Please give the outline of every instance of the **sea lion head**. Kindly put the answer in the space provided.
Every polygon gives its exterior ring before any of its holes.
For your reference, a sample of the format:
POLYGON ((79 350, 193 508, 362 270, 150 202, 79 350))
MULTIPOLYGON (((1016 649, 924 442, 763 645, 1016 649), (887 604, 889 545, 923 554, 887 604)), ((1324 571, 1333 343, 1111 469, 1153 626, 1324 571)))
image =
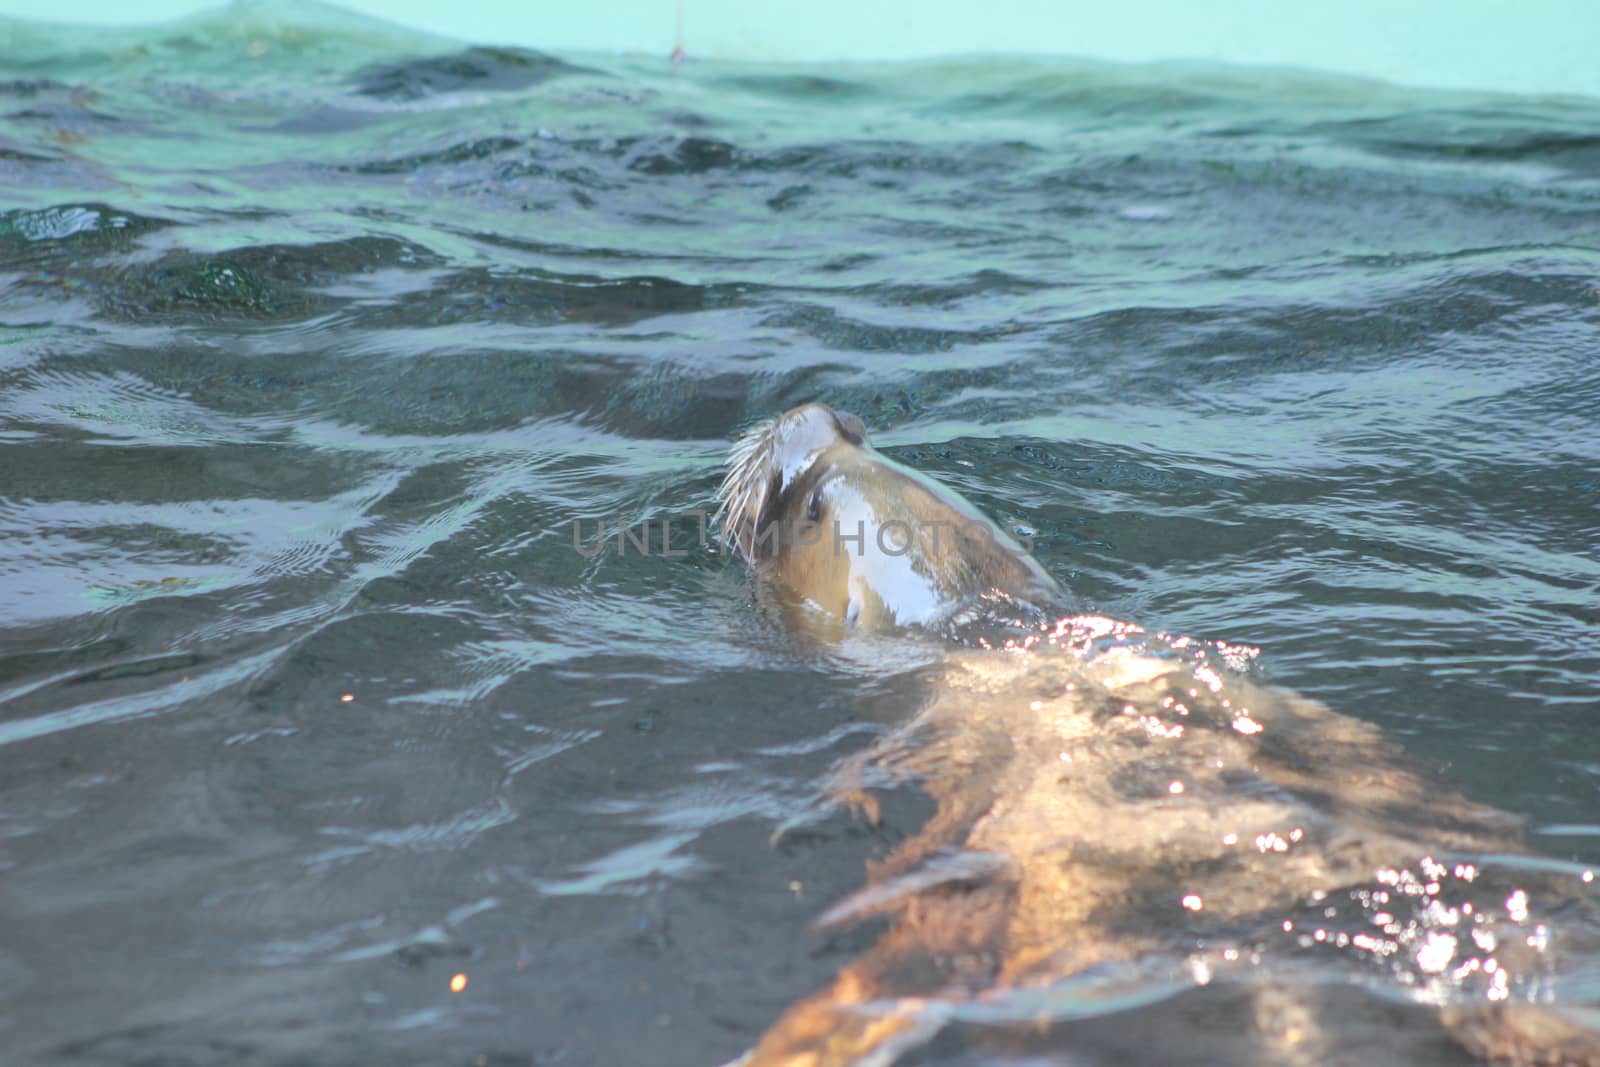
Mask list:
POLYGON ((771 579, 791 598, 847 627, 881 630, 941 623, 985 598, 998 598, 1040 607, 1061 599, 1058 586, 1020 546, 954 491, 882 455, 871 446, 860 418, 813 402, 751 427, 734 446, 719 497, 718 523, 723 537, 762 577, 771 579))

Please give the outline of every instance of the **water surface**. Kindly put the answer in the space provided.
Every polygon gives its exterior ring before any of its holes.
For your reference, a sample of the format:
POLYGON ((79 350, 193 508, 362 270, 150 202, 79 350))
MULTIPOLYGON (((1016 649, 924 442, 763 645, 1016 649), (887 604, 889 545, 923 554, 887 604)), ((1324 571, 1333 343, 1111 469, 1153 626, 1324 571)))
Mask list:
POLYGON ((658 520, 708 507, 728 441, 748 421, 814 398, 860 414, 889 453, 954 485, 1002 522, 1031 531, 1042 563, 1096 609, 1158 627, 1261 646, 1265 675, 1381 726, 1454 787, 1527 819, 1535 847, 1564 860, 1600 862, 1600 105, 1587 100, 1434 93, 1303 74, 984 57, 885 66, 777 67, 471 49, 318 8, 252 6, 158 29, 103 32, 0 23, 0 1042, 30 1064, 710 1064, 730 1058, 866 943, 807 931, 922 814, 911 792, 878 829, 835 819, 773 847, 768 836, 903 707, 892 682, 838 671, 759 620, 741 567, 686 537, 684 558, 573 551, 573 523, 658 520))

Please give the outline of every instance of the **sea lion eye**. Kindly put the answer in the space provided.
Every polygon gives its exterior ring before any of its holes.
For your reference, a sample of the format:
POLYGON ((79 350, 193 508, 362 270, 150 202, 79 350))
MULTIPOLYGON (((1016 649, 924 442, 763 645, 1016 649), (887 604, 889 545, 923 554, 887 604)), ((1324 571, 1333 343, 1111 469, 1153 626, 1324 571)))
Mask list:
POLYGON ((812 492, 808 500, 806 513, 808 522, 814 523, 819 521, 821 515, 822 501, 822 489, 819 485, 812 492))

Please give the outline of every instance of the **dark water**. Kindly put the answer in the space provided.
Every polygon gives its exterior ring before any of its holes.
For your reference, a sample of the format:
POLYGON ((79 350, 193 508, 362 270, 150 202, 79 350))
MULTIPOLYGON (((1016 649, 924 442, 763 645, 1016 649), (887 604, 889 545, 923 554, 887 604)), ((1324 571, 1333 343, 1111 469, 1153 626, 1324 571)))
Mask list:
POLYGON ((1561 859, 1600 860, 1600 103, 1424 92, 1312 76, 1005 59, 811 69, 537 55, 419 38, 324 9, 254 7, 162 29, 95 33, 0 22, 0 1038, 17 1064, 715 1064, 733 1056, 865 943, 806 930, 924 810, 910 802, 875 829, 840 819, 773 847, 771 831, 812 798, 829 767, 881 730, 882 683, 834 670, 758 620, 742 568, 692 543, 685 558, 573 552, 573 522, 657 520, 709 506, 729 437, 750 420, 814 398, 860 413, 889 453, 954 485, 1002 521, 1032 529, 1043 564, 1102 612, 1262 647, 1267 676, 1382 726, 1455 788, 1527 818, 1535 847, 1561 859))

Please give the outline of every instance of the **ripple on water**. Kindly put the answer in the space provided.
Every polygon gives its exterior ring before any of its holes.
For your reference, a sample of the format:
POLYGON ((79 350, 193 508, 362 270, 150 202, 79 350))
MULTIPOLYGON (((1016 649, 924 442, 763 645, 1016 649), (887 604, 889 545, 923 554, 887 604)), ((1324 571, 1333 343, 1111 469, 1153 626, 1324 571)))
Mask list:
MULTIPOLYGON (((1107 614, 1262 647, 1263 673, 1377 724, 1462 792, 1526 818, 1549 866, 1495 856, 1491 909, 1595 860, 1597 612, 1600 207, 1594 110, 1581 102, 1430 93, 1309 74, 1014 58, 786 69, 469 48, 315 6, 242 5, 170 26, 109 31, 5 26, 19 78, 0 83, 0 450, 1 977, 17 1056, 115 1059, 509 1057, 508 1061, 723 1063, 854 952, 856 933, 806 934, 928 812, 912 784, 872 778, 885 816, 869 826, 826 802, 836 766, 916 710, 914 687, 869 656, 820 658, 769 627, 728 557, 691 537, 686 557, 574 550, 599 522, 661 522, 709 507, 727 441, 751 420, 814 398, 860 413, 888 453, 956 487, 1008 526, 1030 531, 1043 563, 1107 614)), ((1322 990, 1296 1005, 1369 1034, 1388 1059, 1438 1060, 1416 1008, 1300 978, 1375 973, 1426 993, 1479 950, 1435 922, 1388 956, 1352 946, 1374 917, 1350 897, 1316 940, 1260 963, 1217 942, 946 1007, 924 1020, 1020 1066, 1037 1018, 1072 1023, 1076 1051, 1120 1061, 1215 1048, 1192 1020, 1275 1010, 1227 974, 1322 990)), ((1594 988, 1588 947, 1552 971, 1569 988, 1594 988)), ((1591 920, 1558 915, 1583 945, 1591 920)))

